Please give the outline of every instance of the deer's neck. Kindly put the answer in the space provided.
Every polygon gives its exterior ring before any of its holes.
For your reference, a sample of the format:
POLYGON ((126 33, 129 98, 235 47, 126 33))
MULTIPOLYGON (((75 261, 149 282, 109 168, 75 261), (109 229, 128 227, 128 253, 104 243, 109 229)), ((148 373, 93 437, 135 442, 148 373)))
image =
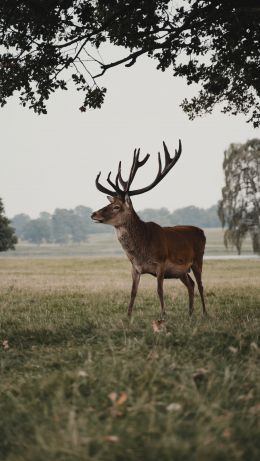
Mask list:
POLYGON ((132 261, 142 254, 145 247, 145 243, 146 227, 145 222, 142 221, 137 214, 133 211, 126 220, 124 224, 116 227, 117 237, 128 257, 132 261))

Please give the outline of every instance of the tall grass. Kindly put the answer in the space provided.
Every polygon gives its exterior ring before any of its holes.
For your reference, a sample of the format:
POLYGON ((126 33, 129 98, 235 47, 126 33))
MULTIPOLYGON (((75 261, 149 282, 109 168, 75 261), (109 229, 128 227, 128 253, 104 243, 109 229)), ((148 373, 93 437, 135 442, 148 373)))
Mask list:
POLYGON ((19 258, 1 260, 0 297, 0 461, 53 461, 96 460, 100 461, 173 460, 214 460, 258 460, 260 452, 260 382, 259 361, 260 261, 206 261, 204 271, 206 301, 210 317, 202 318, 199 297, 195 301, 195 316, 189 319, 186 289, 177 281, 166 281, 165 288, 167 319, 158 333, 153 327, 154 321, 160 316, 154 278, 144 276, 137 298, 132 321, 125 318, 131 280, 129 264, 122 258, 92 259, 26 259, 19 258))

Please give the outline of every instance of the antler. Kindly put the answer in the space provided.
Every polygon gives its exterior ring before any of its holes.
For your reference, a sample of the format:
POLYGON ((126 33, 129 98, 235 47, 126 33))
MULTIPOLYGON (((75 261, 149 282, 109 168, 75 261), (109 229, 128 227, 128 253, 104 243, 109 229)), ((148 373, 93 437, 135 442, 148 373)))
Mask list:
POLYGON ((99 181, 100 175, 101 177, 101 172, 97 175, 96 180, 96 185, 97 189, 101 191, 110 195, 115 196, 119 195, 124 196, 129 193, 129 189, 132 182, 139 167, 144 165, 148 159, 150 155, 148 153, 143 160, 139 161, 140 149, 134 149, 134 156, 133 161, 128 180, 124 181, 122 177, 121 166, 121 161, 119 162, 118 171, 114 184, 110 178, 111 174, 111 170, 108 175, 107 181, 114 190, 111 190, 103 186, 99 181), (120 189, 119 182, 123 188, 120 189))
POLYGON ((121 160, 119 163, 118 170, 114 184, 110 178, 111 172, 108 173, 107 181, 114 190, 110 190, 102 185, 99 181, 100 176, 101 172, 97 175, 96 182, 96 186, 101 192, 106 193, 113 196, 123 196, 123 197, 127 194, 130 196, 137 195, 148 191, 155 187, 171 169, 175 164, 178 160, 182 151, 182 147, 180 139, 179 144, 178 152, 175 148, 175 154, 173 158, 171 158, 165 142, 163 142, 164 151, 165 157, 165 165, 163 169, 161 159, 160 152, 158 153, 158 157, 159 169, 156 177, 154 181, 149 185, 143 188, 130 191, 130 187, 135 177, 137 170, 144 165, 147 161, 150 155, 148 153, 143 160, 139 161, 140 149, 134 149, 134 156, 128 180, 126 181, 123 180, 121 170, 121 160), (122 189, 119 188, 121 183, 122 189))
POLYGON ((139 161, 140 149, 140 147, 137 151, 135 148, 133 161, 128 181, 127 182, 126 191, 130 196, 129 190, 138 169, 145 164, 150 156, 148 153, 142 161, 139 161))
MULTIPOLYGON (((102 185, 99 181, 100 175, 101 177, 101 173, 100 171, 98 175, 97 175, 95 183, 98 190, 104 193, 114 196, 118 195, 118 193, 114 191, 112 191, 102 185)), ((108 183, 110 180, 110 176, 111 172, 110 172, 107 179, 108 183)), ((115 186, 113 183, 113 187, 115 188, 115 186)))
POLYGON ((105 187, 99 182, 99 177, 100 179, 101 172, 97 175, 95 183, 98 190, 107 194, 114 196, 122 195, 123 196, 125 195, 125 191, 120 189, 119 182, 119 180, 123 186, 124 181, 122 180, 121 173, 121 162, 119 163, 118 172, 114 184, 110 178, 111 174, 111 170, 109 173, 107 177, 107 181, 114 190, 111 190, 105 187))
POLYGON ((158 157, 159 169, 156 177, 154 181, 149 185, 141 189, 134 190, 130 191, 128 191, 128 195, 131 196, 140 194, 148 191, 155 187, 166 175, 176 163, 178 160, 180 156, 182 151, 182 147, 181 140, 179 140, 179 145, 178 152, 175 148, 175 154, 173 158, 171 158, 165 142, 163 141, 164 152, 165 156, 165 165, 163 169, 162 168, 162 164, 161 159, 160 152, 158 152, 158 157))

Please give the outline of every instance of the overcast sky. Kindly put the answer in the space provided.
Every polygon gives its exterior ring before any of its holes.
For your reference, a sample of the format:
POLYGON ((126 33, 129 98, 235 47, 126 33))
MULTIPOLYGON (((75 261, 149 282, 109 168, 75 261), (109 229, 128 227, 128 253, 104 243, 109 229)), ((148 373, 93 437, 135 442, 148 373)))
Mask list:
POLYGON ((0 112, 1 142, 0 196, 4 201, 6 213, 10 218, 19 213, 26 213, 35 218, 42 211, 52 212, 57 208, 73 208, 78 205, 84 205, 96 209, 108 203, 106 197, 95 188, 95 177, 101 169, 104 181, 109 171, 116 172, 119 160, 123 160, 123 171, 127 177, 135 147, 140 147, 143 154, 149 152, 151 156, 147 163, 138 173, 135 185, 143 187, 153 180, 157 170, 157 151, 162 150, 162 141, 166 141, 169 151, 173 153, 180 137, 183 147, 182 155, 177 164, 156 188, 145 194, 132 198, 136 209, 167 207, 170 211, 190 205, 206 208, 214 204, 220 199, 223 182, 222 164, 224 151, 231 142, 244 142, 253 137, 260 137, 260 129, 254 129, 246 122, 246 117, 229 117, 216 110, 214 114, 190 122, 179 106, 182 99, 196 93, 196 87, 188 87, 183 79, 172 78, 171 71, 163 73, 155 69, 155 62, 144 57, 131 68, 112 69, 100 82, 109 89, 102 110, 93 110, 82 114, 78 109, 82 102, 82 95, 76 91, 55 93, 48 105, 48 114, 39 116, 19 105, 18 100, 12 99, 0 112))

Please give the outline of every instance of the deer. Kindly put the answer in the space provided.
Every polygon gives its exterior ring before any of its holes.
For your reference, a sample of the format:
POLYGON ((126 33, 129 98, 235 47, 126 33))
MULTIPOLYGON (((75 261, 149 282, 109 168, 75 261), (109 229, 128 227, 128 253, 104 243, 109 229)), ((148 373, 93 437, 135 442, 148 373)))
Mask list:
POLYGON ((180 158, 182 151, 181 139, 177 150, 175 148, 175 155, 171 158, 164 140, 163 144, 165 159, 165 163, 163 168, 160 151, 158 155, 158 171, 154 180, 148 185, 139 189, 133 189, 132 184, 138 170, 145 165, 151 154, 148 154, 140 161, 140 149, 135 149, 128 179, 123 180, 120 160, 118 170, 114 181, 111 180, 111 170, 106 178, 110 188, 103 185, 100 181, 101 172, 97 175, 95 183, 98 190, 103 193, 108 194, 107 198, 110 203, 106 206, 94 212, 91 217, 94 222, 111 225, 115 228, 118 239, 132 266, 132 288, 127 313, 130 318, 131 316, 140 280, 141 274, 151 274, 157 278, 157 289, 161 310, 161 319, 164 319, 166 314, 164 302, 163 287, 164 279, 180 279, 188 290, 189 304, 189 311, 190 317, 194 310, 194 290, 195 284, 190 274, 191 270, 194 275, 201 299, 203 314, 207 314, 203 293, 202 274, 203 258, 206 240, 203 230, 198 227, 187 225, 181 225, 162 227, 154 222, 143 222, 134 209, 131 198, 133 196, 147 192, 154 188, 169 172, 180 158))

